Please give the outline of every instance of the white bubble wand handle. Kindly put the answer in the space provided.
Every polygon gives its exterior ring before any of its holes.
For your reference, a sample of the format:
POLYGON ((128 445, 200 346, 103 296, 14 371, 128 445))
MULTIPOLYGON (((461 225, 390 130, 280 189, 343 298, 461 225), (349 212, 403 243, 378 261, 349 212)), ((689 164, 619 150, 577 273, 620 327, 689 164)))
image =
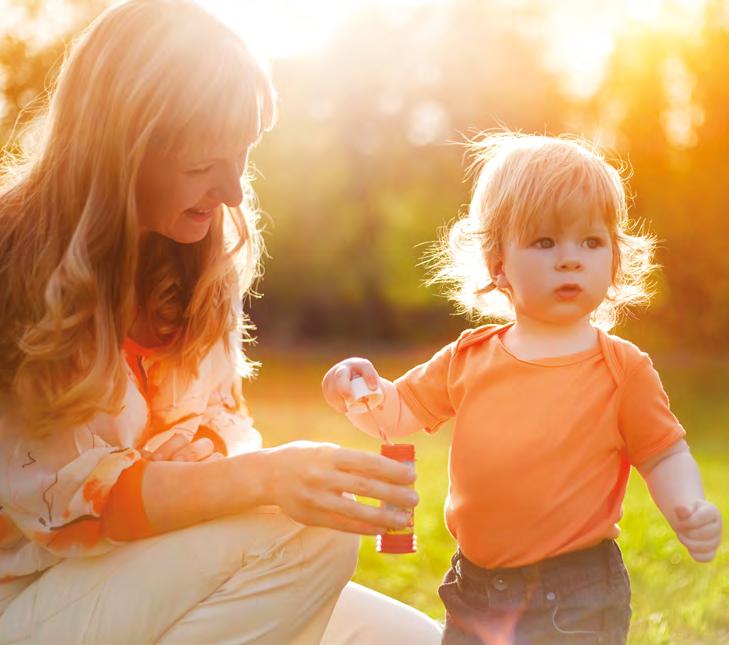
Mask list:
POLYGON ((384 394, 379 384, 375 390, 370 389, 364 378, 359 375, 350 381, 351 396, 353 400, 347 403, 347 411, 357 414, 368 413, 373 421, 382 440, 386 443, 391 443, 388 438, 383 427, 382 427, 372 409, 381 405, 384 400, 384 394))

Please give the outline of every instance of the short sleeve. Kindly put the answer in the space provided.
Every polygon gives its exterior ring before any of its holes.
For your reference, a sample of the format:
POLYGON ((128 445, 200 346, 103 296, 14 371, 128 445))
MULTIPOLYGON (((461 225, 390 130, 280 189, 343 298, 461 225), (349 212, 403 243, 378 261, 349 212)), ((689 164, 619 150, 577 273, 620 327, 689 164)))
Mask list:
POLYGON ((395 381, 395 386, 402 399, 428 432, 434 432, 446 421, 456 414, 449 395, 448 377, 455 347, 455 343, 451 343, 435 353, 431 359, 411 369, 395 381))
POLYGON ((638 466, 657 455, 685 436, 685 431, 670 409, 669 400, 657 372, 648 356, 643 355, 638 363, 627 375, 622 385, 618 420, 621 433, 625 442, 628 459, 632 465, 638 466))

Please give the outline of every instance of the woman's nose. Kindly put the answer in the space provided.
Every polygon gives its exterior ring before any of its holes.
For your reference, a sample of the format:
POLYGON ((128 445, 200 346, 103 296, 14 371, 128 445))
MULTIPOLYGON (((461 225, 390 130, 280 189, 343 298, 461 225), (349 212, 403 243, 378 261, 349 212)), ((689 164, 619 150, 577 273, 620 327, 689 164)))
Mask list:
POLYGON ((237 165, 230 165, 226 164, 219 172, 216 183, 212 191, 211 191, 215 198, 230 207, 236 207, 243 201, 243 191, 240 178, 242 174, 237 165))

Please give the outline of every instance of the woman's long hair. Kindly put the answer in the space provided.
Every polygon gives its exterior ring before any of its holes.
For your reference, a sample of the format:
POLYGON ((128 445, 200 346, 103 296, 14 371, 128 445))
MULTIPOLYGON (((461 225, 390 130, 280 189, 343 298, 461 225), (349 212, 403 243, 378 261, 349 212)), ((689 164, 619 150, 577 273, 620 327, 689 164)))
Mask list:
POLYGON ((261 249, 252 191, 244 179, 245 200, 240 208, 221 207, 223 217, 215 217, 206 238, 194 244, 181 244, 151 232, 141 245, 135 191, 141 162, 150 145, 169 154, 204 153, 222 142, 241 142, 240 148, 250 146, 274 123, 275 96, 268 73, 233 32, 190 0, 129 0, 104 11, 73 43, 59 73, 44 119, 36 123, 36 144, 20 159, 6 154, 0 197, 0 392, 10 396, 31 429, 39 433, 85 423, 98 412, 119 413, 128 381, 120 349, 140 304, 159 338, 168 341, 163 355, 178 362, 184 373, 194 377, 200 359, 220 339, 227 343, 231 331, 248 329, 232 302, 247 291, 256 275, 261 249))

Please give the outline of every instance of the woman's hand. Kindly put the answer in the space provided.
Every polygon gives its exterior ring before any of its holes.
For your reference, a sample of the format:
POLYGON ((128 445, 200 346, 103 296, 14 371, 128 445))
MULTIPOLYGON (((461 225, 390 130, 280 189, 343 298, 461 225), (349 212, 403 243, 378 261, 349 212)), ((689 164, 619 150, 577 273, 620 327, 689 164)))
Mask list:
POLYGON ((348 403, 352 402, 352 392, 350 383, 356 376, 362 376, 372 391, 377 389, 380 382, 380 378, 372 363, 368 359, 354 357, 343 360, 331 367, 325 375, 322 382, 322 389, 324 397, 328 404, 339 412, 346 412, 348 403))
POLYGON ((154 452, 146 454, 146 458, 152 461, 208 461, 222 459, 223 455, 215 451, 213 442, 208 438, 195 439, 191 441, 183 434, 178 432, 161 445, 154 452))
POLYGON ((415 469, 379 455, 339 447, 335 444, 297 441, 266 450, 269 467, 265 469, 267 481, 263 484, 267 495, 264 503, 276 504, 290 517, 304 524, 324 526, 344 531, 365 534, 381 533, 388 528, 396 529, 406 527, 419 497, 409 486, 415 479, 415 469), (384 508, 362 504, 353 499, 351 495, 359 495, 384 501, 397 508, 384 508))

